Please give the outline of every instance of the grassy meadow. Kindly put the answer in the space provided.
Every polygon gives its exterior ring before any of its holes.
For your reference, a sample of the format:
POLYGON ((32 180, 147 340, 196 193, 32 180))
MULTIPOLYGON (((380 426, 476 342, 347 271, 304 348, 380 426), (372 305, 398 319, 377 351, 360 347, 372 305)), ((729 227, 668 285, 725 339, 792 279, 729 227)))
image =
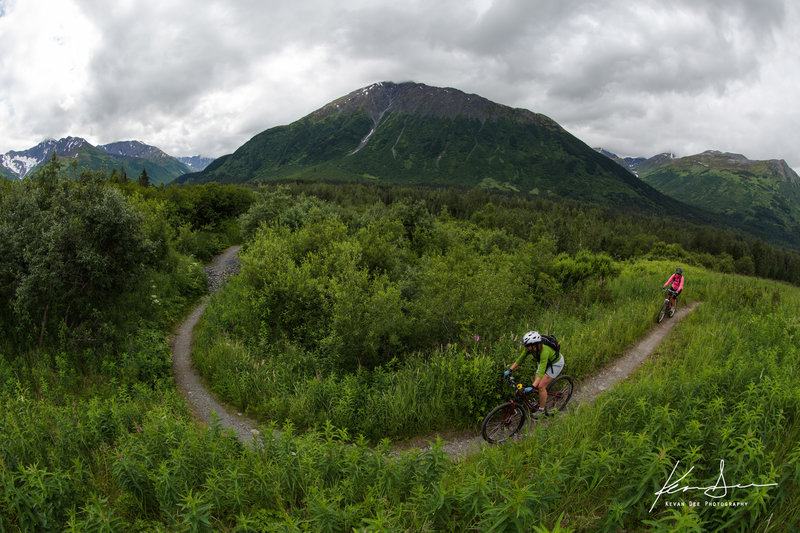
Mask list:
MULTIPOLYGON (((575 224, 543 210, 502 209, 503 197, 487 202, 472 194, 472 207, 437 191, 417 192, 419 198, 384 189, 378 202, 328 187, 316 191, 275 188, 243 193, 226 190, 231 203, 208 206, 203 189, 138 190, 88 180, 63 187, 62 205, 80 197, 128 213, 140 242, 121 237, 120 243, 150 251, 120 294, 101 294, 76 331, 58 325, 77 316, 69 306, 47 305, 28 279, 0 269, 4 335, 0 350, 0 531, 794 531, 800 528, 800 440, 798 414, 800 403, 800 289, 785 282, 746 276, 736 271, 763 268, 764 257, 791 257, 744 241, 714 248, 705 229, 706 248, 656 239, 673 231, 660 220, 625 220, 587 208, 565 207, 575 224), (579 408, 533 428, 529 437, 452 462, 436 442, 431 450, 394 453, 390 442, 440 431, 477 429, 484 414, 507 394, 498 378, 520 352, 518 337, 530 328, 558 335, 567 361, 566 371, 580 383, 650 331, 663 296, 660 287, 679 263, 688 279, 680 303, 703 302, 678 324, 635 376, 579 408), (245 446, 217 424, 197 425, 171 380, 168 334, 204 292, 199 258, 237 239, 244 239, 241 273, 210 298, 195 341, 195 362, 215 394, 265 423, 254 447, 245 446), (615 254, 615 237, 634 231, 640 236, 615 254)), ((0 232, 23 231, 7 213, 25 197, 13 188, 1 188, 0 232)), ((46 279, 46 263, 29 264, 21 251, 13 264, 32 279, 46 279)), ((41 196, 37 205, 42 217, 58 221, 59 212, 41 196)), ((72 245, 91 258, 94 241, 72 245)), ((777 278, 792 270, 789 259, 774 270, 777 278)), ((70 232, 55 232, 51 239, 67 239, 70 232)), ((682 228, 698 243, 702 234, 682 228)), ((7 255, 25 249, 6 246, 7 255)))

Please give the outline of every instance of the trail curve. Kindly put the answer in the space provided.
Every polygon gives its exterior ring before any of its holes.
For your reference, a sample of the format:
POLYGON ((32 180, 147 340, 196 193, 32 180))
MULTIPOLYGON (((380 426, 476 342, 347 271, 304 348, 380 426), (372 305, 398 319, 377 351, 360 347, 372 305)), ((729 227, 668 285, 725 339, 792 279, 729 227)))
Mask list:
MULTIPOLYGON (((206 424, 212 424, 216 418, 222 428, 233 430, 242 443, 251 443, 258 434, 259 423, 223 405, 208 391, 193 365, 191 356, 194 337, 194 329, 208 304, 204 299, 178 328, 172 342, 174 380, 196 418, 206 424)), ((643 338, 629 348, 619 357, 595 374, 577 383, 569 406, 573 409, 580 404, 593 401, 600 393, 610 389, 633 373, 651 354, 677 323, 696 308, 700 302, 694 302, 687 306, 679 308, 674 317, 657 325, 643 338)), ((452 458, 458 460, 477 451, 486 444, 480 436, 471 431, 458 431, 448 433, 416 437, 395 445, 396 450, 415 448, 430 449, 430 441, 441 435, 443 442, 443 450, 452 458)), ((208 280, 210 293, 218 290, 224 283, 228 275, 238 272, 238 256, 239 246, 232 246, 213 260, 204 270, 208 280)))

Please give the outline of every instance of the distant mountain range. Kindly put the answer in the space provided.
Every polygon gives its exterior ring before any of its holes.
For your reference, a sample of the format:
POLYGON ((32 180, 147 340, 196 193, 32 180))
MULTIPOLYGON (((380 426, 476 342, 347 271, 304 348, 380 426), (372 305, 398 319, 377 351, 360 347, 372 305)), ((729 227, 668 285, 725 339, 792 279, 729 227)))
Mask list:
POLYGON ((717 151, 707 151, 700 154, 668 160, 643 170, 640 165, 639 174, 642 180, 664 193, 696 207, 715 213, 734 218, 764 239, 779 240, 797 247, 800 242, 800 176, 782 160, 753 161, 742 155, 717 151))
POLYGON ((198 172, 204 170, 215 159, 211 158, 198 155, 195 156, 185 157, 177 157, 177 159, 189 168, 193 172, 198 172))
POLYGON ((487 189, 575 199, 617 208, 675 215, 697 222, 733 227, 800 250, 800 177, 782 160, 752 161, 741 155, 710 151, 680 159, 668 152, 651 157, 621 157, 602 148, 592 149, 548 117, 523 109, 512 108, 451 88, 439 88, 411 82, 402 83, 380 82, 349 93, 291 124, 267 129, 252 138, 231 154, 213 160, 201 157, 175 158, 157 148, 135 141, 117 142, 94 147, 82 138, 69 137, 56 141, 51 139, 25 151, 0 155, 0 176, 11 179, 27 176, 54 153, 93 169, 125 169, 129 178, 137 177, 145 167, 152 183, 260 182, 286 180, 355 181, 404 185, 478 187, 487 189))
POLYGON ((95 170, 124 169, 129 178, 134 179, 146 168, 151 184, 171 183, 178 176, 205 168, 213 159, 198 156, 183 158, 176 158, 165 153, 158 148, 136 141, 123 141, 102 145, 94 146, 84 139, 77 137, 68 137, 58 140, 47 140, 27 150, 21 151, 10 151, 0 156, 0 178, 15 179, 27 177, 37 168, 48 161, 54 152, 60 158, 77 161, 80 167, 95 170))
POLYGON ((595 148, 595 149, 595 150, 618 163, 622 167, 626 168, 634 174, 638 175, 636 171, 637 167, 647 159, 643 157, 627 157, 623 158, 613 153, 608 151, 601 147, 595 148))
POLYGON ((406 185, 451 185, 556 196, 615 205, 637 206, 660 211, 678 208, 677 204, 571 135, 552 119, 528 110, 511 108, 452 88, 439 88, 411 82, 403 83, 381 82, 359 89, 332 102, 289 125, 271 128, 253 137, 232 154, 217 159, 203 171, 178 177, 177 183, 276 181, 289 179, 310 180, 344 180, 406 185))
POLYGON ((751 234, 795 248, 800 248, 800 176, 783 160, 751 160, 740 154, 709 150, 699 154, 678 158, 674 154, 664 153, 648 158, 621 158, 615 154, 601 148, 595 150, 624 166, 654 188, 680 201, 714 214, 722 215, 734 225, 745 228, 751 234))

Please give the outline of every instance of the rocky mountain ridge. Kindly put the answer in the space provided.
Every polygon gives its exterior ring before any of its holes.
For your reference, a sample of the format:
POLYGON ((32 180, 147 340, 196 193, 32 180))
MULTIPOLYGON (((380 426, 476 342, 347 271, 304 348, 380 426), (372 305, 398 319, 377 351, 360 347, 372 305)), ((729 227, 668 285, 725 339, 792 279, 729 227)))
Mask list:
POLYGON ((34 170, 47 161, 55 153, 58 157, 68 159, 77 159, 83 164, 95 170, 104 165, 108 168, 125 167, 129 172, 147 168, 150 174, 152 168, 159 177, 158 182, 169 182, 178 176, 205 168, 213 159, 200 156, 187 157, 187 162, 167 154, 159 148, 135 140, 121 141, 95 146, 82 138, 69 136, 61 139, 48 139, 26 150, 9 152, 0 155, 0 177, 21 179, 30 175, 34 170))

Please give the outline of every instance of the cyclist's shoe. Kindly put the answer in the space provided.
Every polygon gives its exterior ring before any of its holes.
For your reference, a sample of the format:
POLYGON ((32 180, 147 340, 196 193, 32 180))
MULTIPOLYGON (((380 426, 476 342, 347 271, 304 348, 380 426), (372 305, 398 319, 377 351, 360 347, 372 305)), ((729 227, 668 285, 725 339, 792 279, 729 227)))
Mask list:
POLYGON ((543 408, 539 408, 538 411, 536 411, 532 413, 532 417, 535 419, 542 419, 548 416, 547 410, 543 408))
POLYGON ((537 389, 533 388, 535 387, 530 386, 529 387, 525 387, 523 391, 526 395, 530 394, 537 389))

